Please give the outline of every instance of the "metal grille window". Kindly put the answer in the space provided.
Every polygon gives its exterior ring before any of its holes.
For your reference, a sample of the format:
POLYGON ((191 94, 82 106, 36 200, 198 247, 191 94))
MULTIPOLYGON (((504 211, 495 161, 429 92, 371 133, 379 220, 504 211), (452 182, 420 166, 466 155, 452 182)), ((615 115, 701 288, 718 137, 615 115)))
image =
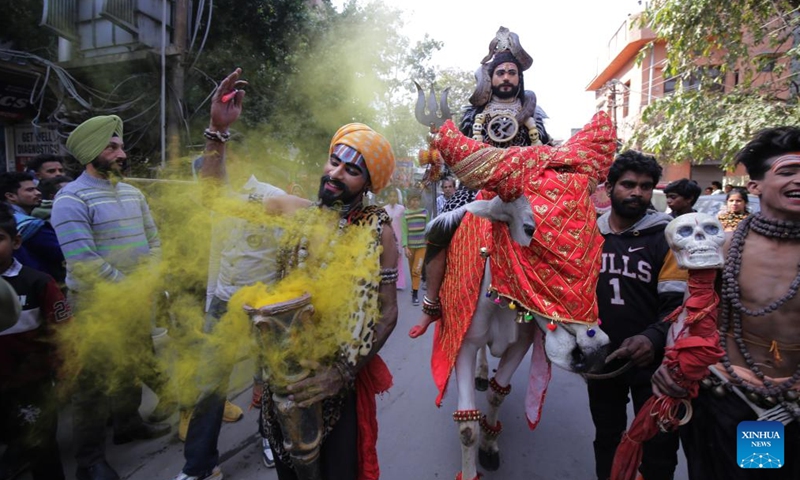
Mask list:
POLYGON ((44 0, 42 19, 40 23, 41 26, 48 28, 58 35, 73 41, 78 41, 76 26, 77 22, 77 0, 44 0))
POLYGON ((136 0, 106 0, 99 16, 106 18, 115 24, 131 33, 137 33, 136 16, 136 0))

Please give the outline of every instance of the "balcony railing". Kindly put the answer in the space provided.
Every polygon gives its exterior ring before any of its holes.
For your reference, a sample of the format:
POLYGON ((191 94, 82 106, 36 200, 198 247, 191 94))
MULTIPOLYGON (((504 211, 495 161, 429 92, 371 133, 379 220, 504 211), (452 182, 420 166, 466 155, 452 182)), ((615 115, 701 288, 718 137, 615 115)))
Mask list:
POLYGON ((42 18, 40 25, 50 29, 58 35, 73 41, 77 41, 77 19, 78 15, 77 4, 77 0, 44 0, 42 18))
POLYGON ((137 0, 106 0, 100 13, 100 16, 106 18, 115 24, 133 34, 138 33, 136 22, 136 18, 137 0))

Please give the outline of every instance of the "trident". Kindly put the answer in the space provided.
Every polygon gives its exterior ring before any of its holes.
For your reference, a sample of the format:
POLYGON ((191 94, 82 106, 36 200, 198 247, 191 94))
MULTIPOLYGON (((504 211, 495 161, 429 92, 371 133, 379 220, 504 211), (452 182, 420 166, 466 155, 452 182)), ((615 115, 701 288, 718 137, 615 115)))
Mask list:
POLYGON ((451 112, 447 102, 447 96, 450 89, 446 88, 442 93, 438 109, 437 108, 437 102, 433 86, 431 86, 430 93, 427 99, 421 86, 415 81, 415 85, 418 93, 418 98, 415 108, 415 116, 418 122, 426 126, 430 127, 432 132, 434 132, 443 125, 445 121, 451 117, 451 112), (425 113, 427 103, 428 114, 425 113))
MULTIPOLYGON (((421 86, 415 81, 418 94, 418 98, 415 108, 415 116, 418 122, 430 128, 429 141, 435 133, 451 116, 451 112, 447 103, 448 87, 443 91, 437 108, 437 101, 434 88, 431 86, 430 93, 427 99, 421 86), (426 115, 426 103, 428 112, 426 115)), ((420 165, 428 165, 427 169, 422 181, 423 185, 429 185, 433 189, 432 198, 435 198, 435 182, 439 179, 442 169, 442 165, 441 158, 438 151, 429 147, 429 149, 424 149, 419 151, 418 158, 420 165)), ((432 211, 436 211, 434 207, 432 211)))

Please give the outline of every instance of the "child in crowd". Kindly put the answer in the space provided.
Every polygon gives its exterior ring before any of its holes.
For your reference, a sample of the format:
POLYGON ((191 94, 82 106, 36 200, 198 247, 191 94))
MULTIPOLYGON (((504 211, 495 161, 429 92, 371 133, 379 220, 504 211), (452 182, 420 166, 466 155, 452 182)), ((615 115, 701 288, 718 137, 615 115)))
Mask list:
POLYGON ((11 327, 0 332, 0 440, 18 453, 13 460, 19 465, 29 462, 33 480, 64 480, 64 475, 57 439, 58 404, 54 392, 56 350, 53 340, 53 327, 70 319, 71 311, 55 280, 48 275, 21 264, 14 258, 13 253, 21 244, 14 216, 4 205, 0 204, 0 274, 15 290, 22 308, 20 316, 11 327))
POLYGON ((420 207, 421 195, 418 191, 411 191, 408 195, 408 207, 405 211, 404 215, 403 230, 403 237, 402 241, 405 253, 409 261, 409 266, 411 274, 412 286, 412 305, 419 305, 418 290, 421 282, 423 265, 426 247, 425 238, 425 228, 429 219, 429 215, 426 209, 420 207))

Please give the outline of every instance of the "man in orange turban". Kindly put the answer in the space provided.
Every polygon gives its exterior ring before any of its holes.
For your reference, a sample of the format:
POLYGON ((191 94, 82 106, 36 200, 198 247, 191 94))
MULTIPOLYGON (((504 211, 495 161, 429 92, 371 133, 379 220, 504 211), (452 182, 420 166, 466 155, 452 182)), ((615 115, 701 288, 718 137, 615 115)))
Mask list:
MULTIPOLYGON (((303 409, 321 403, 325 416, 319 428, 323 435, 318 460, 302 460, 286 450, 283 438, 293 433, 279 419, 281 407, 290 408, 286 404, 276 405, 272 395, 273 386, 266 380, 265 393, 262 397, 262 433, 267 439, 275 456, 275 466, 279 480, 305 478, 300 472, 309 471, 311 462, 322 471, 322 478, 338 478, 354 480, 377 480, 380 474, 376 450, 377 426, 375 394, 388 390, 393 379, 385 364, 377 354, 395 327, 397 320, 396 289, 398 254, 390 218, 382 207, 364 205, 363 199, 367 192, 379 193, 389 183, 395 164, 393 152, 387 140, 368 126, 353 122, 340 128, 332 138, 320 183, 318 206, 336 211, 340 216, 339 229, 359 225, 375 233, 372 247, 382 249, 374 268, 381 282, 364 282, 363 290, 342 293, 354 295, 356 304, 364 297, 378 298, 379 314, 366 316, 354 346, 343 348, 330 362, 316 366, 307 378, 286 387, 293 403, 303 409)), ((229 137, 228 129, 241 113, 245 92, 239 89, 241 70, 239 68, 221 82, 212 99, 210 127, 203 133, 207 140, 200 178, 217 182, 224 179, 226 143, 229 137)), ((185 451, 187 462, 176 480, 208 480, 222 478, 216 444, 220 421, 222 402, 217 402, 216 406, 196 413, 190 425, 185 451), (202 432, 205 426, 210 433, 195 441, 191 439, 193 431, 202 432)), ((289 215, 312 206, 310 201, 291 195, 280 195, 263 201, 267 211, 273 214, 289 215)), ((299 256, 299 252, 287 252, 285 258, 299 256)), ((296 257, 284 264, 298 265, 296 257)))

